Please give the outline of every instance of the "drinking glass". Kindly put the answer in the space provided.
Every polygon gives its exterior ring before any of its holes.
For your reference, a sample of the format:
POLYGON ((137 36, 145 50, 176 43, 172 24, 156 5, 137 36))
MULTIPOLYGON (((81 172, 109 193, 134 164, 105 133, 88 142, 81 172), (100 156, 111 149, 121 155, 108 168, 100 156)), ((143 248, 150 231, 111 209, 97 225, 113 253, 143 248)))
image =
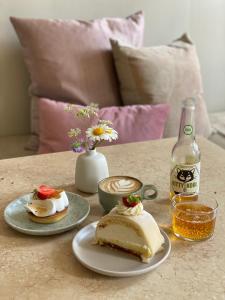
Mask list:
POLYGON ((209 195, 205 194, 188 194, 182 193, 174 196, 171 203, 172 209, 172 228, 175 235, 179 238, 190 241, 197 241, 204 240, 209 238, 213 235, 214 231, 218 206, 217 202, 214 198, 209 195))

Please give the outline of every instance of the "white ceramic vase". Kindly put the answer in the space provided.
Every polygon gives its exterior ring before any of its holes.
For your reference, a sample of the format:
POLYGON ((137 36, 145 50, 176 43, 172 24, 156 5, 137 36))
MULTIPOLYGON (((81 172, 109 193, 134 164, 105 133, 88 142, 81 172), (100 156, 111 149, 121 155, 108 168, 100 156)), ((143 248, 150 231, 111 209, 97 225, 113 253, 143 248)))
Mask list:
POLYGON ((97 152, 95 148, 94 150, 88 150, 84 153, 80 155, 79 156, 76 163, 75 176, 75 185, 78 190, 88 193, 96 193, 98 190, 98 183, 103 179, 109 176, 109 174, 107 162, 105 156, 101 153, 97 152))

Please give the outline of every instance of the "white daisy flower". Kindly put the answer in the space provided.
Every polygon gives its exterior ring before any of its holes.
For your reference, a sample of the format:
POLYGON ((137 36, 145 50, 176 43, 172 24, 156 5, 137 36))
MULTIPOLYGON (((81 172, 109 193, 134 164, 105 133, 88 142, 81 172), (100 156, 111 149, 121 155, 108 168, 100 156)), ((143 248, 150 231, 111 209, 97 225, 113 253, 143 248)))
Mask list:
POLYGON ((99 124, 99 125, 94 126, 87 129, 86 134, 87 138, 94 142, 98 142, 104 140, 111 142, 112 140, 116 140, 118 138, 118 134, 117 131, 110 127, 103 124, 104 125, 99 124))

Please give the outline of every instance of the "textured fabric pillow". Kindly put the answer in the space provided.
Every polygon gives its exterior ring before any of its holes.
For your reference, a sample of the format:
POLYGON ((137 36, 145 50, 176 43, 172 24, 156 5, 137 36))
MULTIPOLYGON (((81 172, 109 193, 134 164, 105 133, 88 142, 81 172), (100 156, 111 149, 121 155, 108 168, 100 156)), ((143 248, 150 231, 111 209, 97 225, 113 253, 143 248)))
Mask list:
POLYGON ((181 38, 175 41, 170 46, 164 46, 140 48, 135 48, 114 40, 111 41, 115 63, 120 83, 120 88, 123 101, 125 105, 136 104, 146 104, 169 103, 171 106, 170 115, 167 122, 164 135, 166 137, 177 136, 179 128, 179 124, 181 107, 181 101, 189 97, 196 97, 196 133, 208 137, 211 132, 211 128, 205 103, 203 97, 203 89, 199 62, 195 47, 191 42, 187 35, 183 35, 181 38))
MULTIPOLYGON (((139 105, 119 107, 109 107, 100 109, 100 119, 112 120, 113 126, 119 133, 119 139, 113 143, 108 145, 140 141, 158 139, 162 137, 165 123, 169 112, 169 104, 161 104, 157 105, 139 105)), ((70 150, 72 140, 66 135, 69 129, 77 127, 84 129, 91 125, 86 121, 74 119, 73 114, 65 112, 66 103, 53 101, 48 99, 41 98, 38 102, 38 106, 40 118, 39 122, 40 130, 40 138, 39 153, 44 153, 70 150)), ((77 110, 81 107, 77 105, 77 110)))
POLYGON ((142 11, 135 14, 125 19, 121 18, 104 18, 88 22, 84 21, 68 20, 36 19, 26 19, 11 17, 11 21, 16 31, 23 48, 23 52, 26 64, 31 77, 31 82, 30 91, 32 95, 43 96, 52 99, 60 100, 80 104, 87 104, 91 102, 96 102, 102 107, 116 105, 120 104, 120 97, 116 74, 114 68, 110 42, 110 38, 121 39, 129 43, 134 46, 139 46, 142 44, 144 27, 144 19, 142 11))

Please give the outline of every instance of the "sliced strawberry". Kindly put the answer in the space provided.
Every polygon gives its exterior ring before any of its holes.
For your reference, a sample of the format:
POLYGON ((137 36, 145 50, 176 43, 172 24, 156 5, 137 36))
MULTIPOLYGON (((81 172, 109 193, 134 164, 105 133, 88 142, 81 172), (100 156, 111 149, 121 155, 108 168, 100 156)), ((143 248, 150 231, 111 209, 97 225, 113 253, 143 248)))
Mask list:
POLYGON ((45 185, 41 185, 37 190, 37 195, 39 199, 44 200, 50 198, 54 195, 56 191, 55 189, 45 185))
POLYGON ((135 195, 133 194, 131 195, 127 196, 129 197, 124 197, 122 198, 123 202, 123 204, 127 207, 134 207, 141 201, 141 197, 139 195, 135 195))
POLYGON ((123 203, 126 207, 130 207, 130 205, 128 201, 128 198, 127 197, 123 197, 122 199, 123 203))
POLYGON ((140 202, 132 202, 128 204, 131 206, 129 207, 134 207, 140 202))

